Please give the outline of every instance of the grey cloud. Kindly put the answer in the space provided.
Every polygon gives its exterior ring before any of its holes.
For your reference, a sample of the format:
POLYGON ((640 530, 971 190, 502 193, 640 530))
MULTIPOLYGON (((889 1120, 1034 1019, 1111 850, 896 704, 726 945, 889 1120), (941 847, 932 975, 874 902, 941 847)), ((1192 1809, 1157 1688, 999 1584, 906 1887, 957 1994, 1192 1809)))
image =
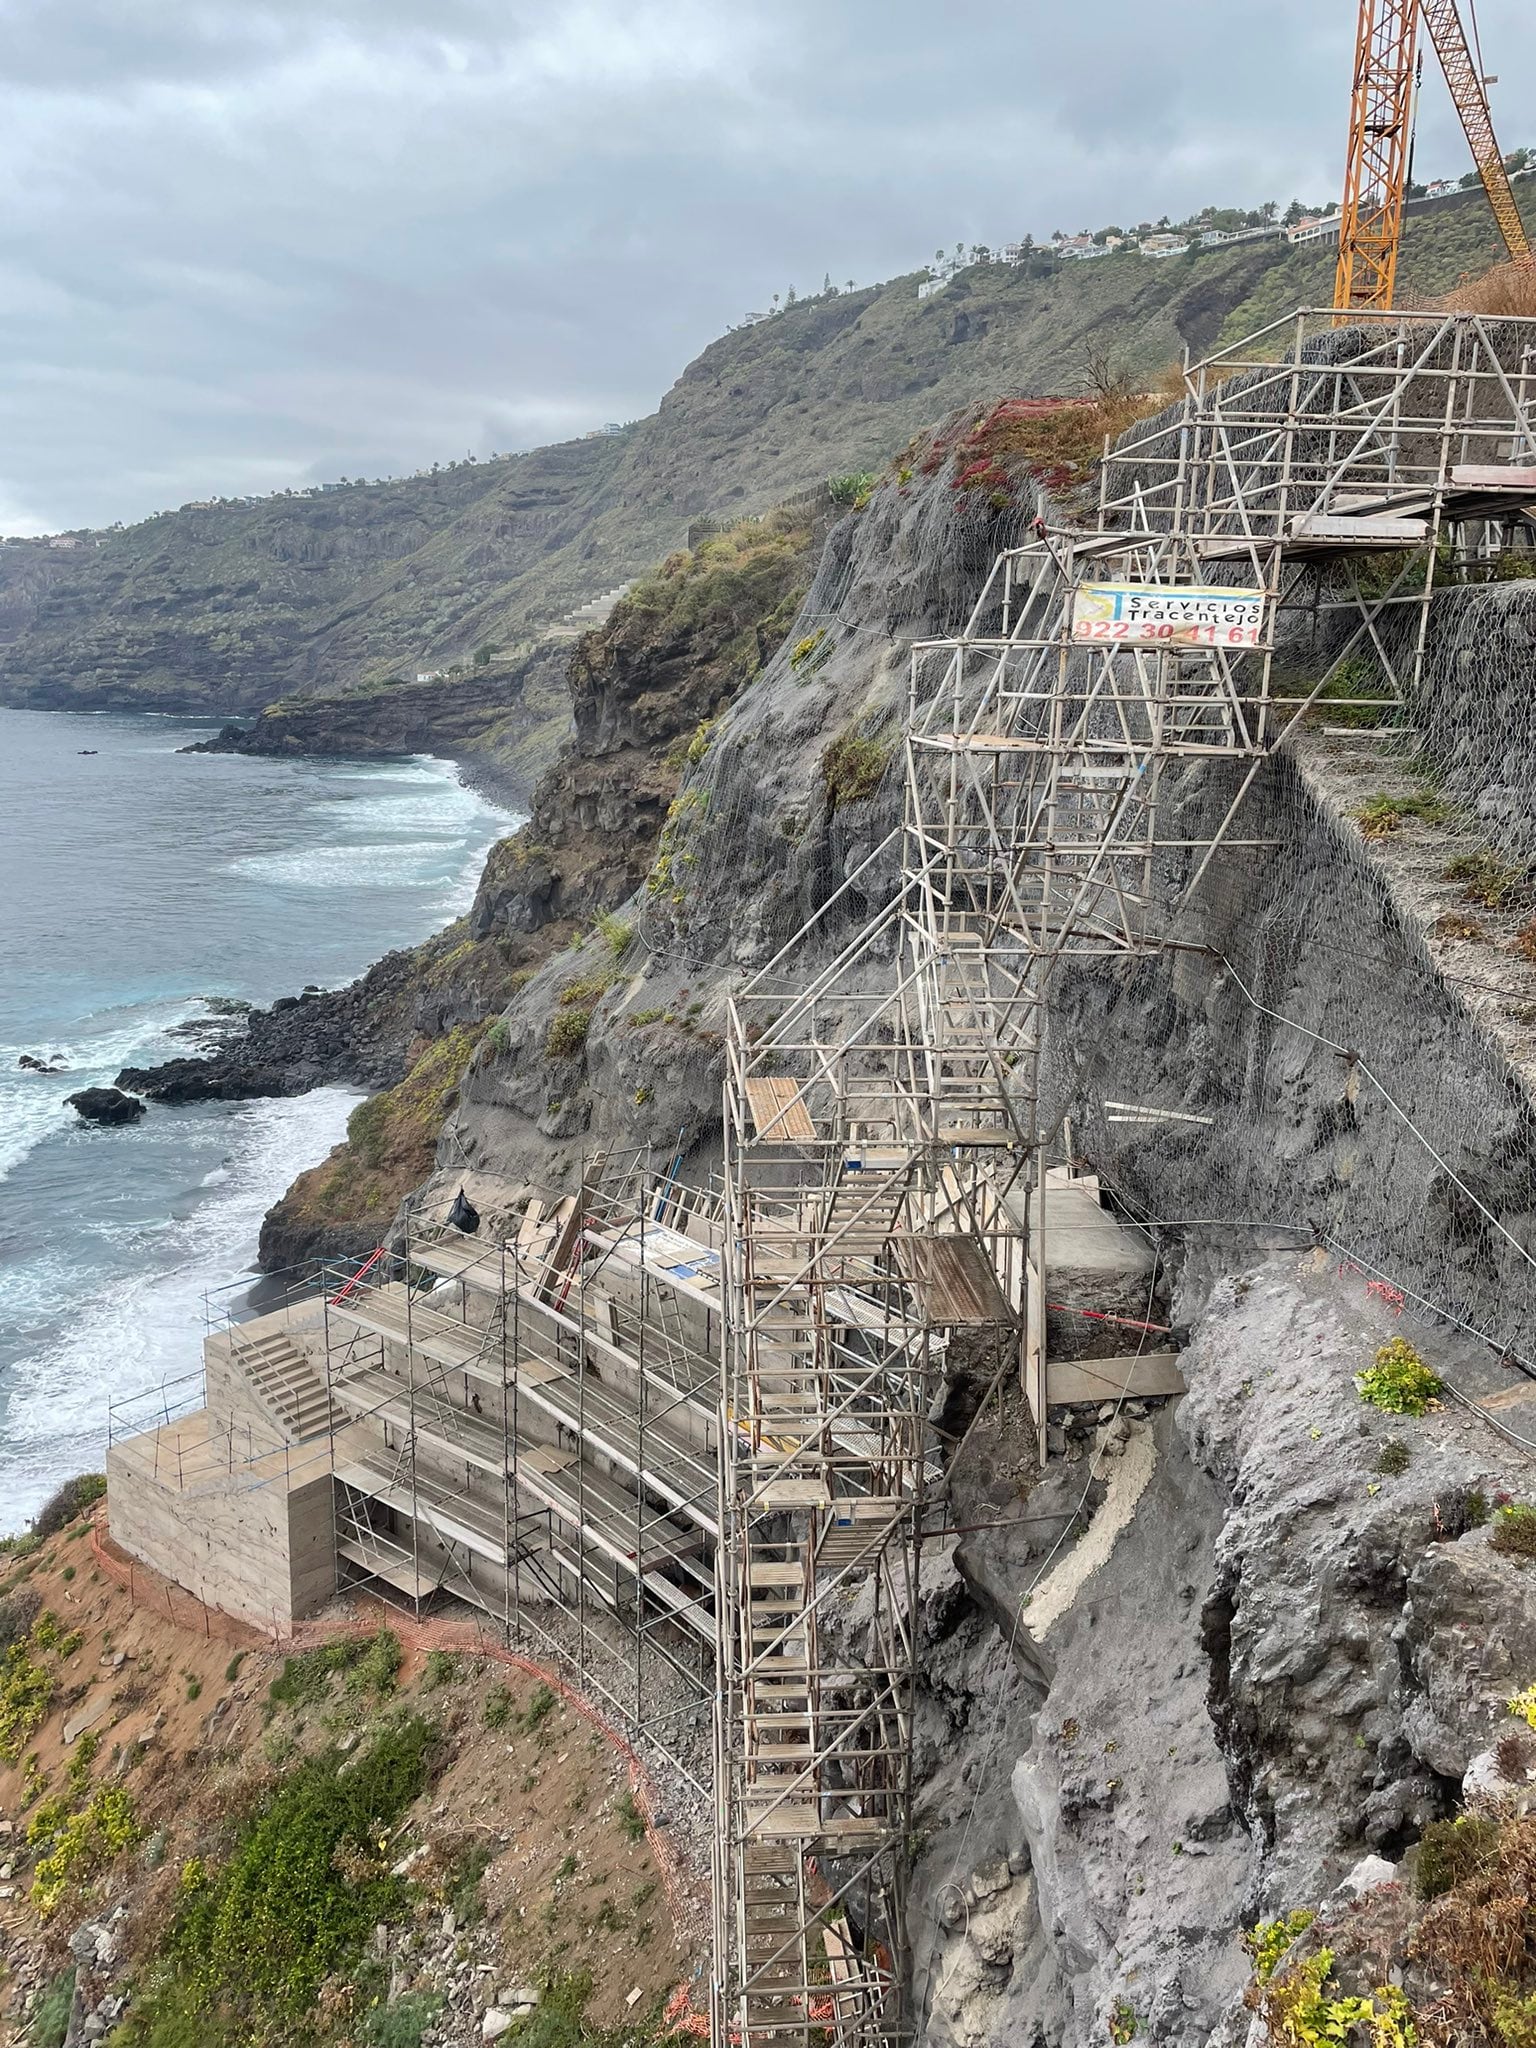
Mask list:
MULTIPOLYGON (((1079 10, 1037 0, 1006 10, 991 0, 737 0, 309 0, 0 0, 8 61, 0 90, 0 172, 10 197, 0 246, 0 529, 131 519, 164 504, 533 443, 650 409, 691 353, 777 289, 900 273, 947 245, 1184 212, 1208 200, 1324 199, 1338 186, 1354 11, 1342 0, 1175 0, 1160 11, 1118 0, 1079 10)), ((1507 146, 1536 84, 1524 0, 1484 0, 1480 12, 1507 146)), ((1421 113, 1420 166, 1459 174, 1467 154, 1444 94, 1432 80, 1421 113)))

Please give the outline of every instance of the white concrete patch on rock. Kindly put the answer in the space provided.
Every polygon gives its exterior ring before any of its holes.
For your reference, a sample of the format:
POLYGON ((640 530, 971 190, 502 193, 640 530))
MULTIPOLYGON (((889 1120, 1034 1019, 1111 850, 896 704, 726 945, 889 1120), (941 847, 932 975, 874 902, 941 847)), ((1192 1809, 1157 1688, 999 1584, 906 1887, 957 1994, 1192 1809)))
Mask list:
POLYGON ((1109 1463, 1106 1496, 1082 1538, 1034 1592, 1023 1618, 1034 1641, 1041 1642, 1052 1624, 1070 1609, 1090 1577, 1106 1564, 1120 1535, 1129 1524, 1156 1467, 1156 1450, 1151 1429, 1145 1425, 1129 1424, 1120 1455, 1109 1463))

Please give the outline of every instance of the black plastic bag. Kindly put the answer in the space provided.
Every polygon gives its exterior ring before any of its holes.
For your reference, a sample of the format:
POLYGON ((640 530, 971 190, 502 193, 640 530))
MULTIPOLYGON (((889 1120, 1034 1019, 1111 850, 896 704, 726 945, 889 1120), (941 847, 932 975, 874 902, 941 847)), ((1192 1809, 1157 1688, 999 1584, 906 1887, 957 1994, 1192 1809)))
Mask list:
POLYGON ((480 1214, 468 1200, 461 1185, 447 1216, 449 1226, 467 1234, 473 1234, 479 1230, 480 1214))

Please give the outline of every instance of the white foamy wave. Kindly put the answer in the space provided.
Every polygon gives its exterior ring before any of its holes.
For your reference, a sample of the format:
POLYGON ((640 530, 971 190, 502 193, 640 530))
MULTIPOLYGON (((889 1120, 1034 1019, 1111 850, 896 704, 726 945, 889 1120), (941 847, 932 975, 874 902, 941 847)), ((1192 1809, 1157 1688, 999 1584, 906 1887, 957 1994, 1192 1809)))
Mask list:
MULTIPOLYGON (((228 1146, 228 1169, 176 1220, 128 1226, 110 1236, 134 1240, 135 1259, 128 1275, 78 1299, 65 1332, 44 1339, 17 1361, 12 1374, 0 1455, 0 1528, 19 1528, 69 1472, 100 1467, 106 1435, 106 1404, 191 1373, 200 1365, 206 1295, 250 1278, 249 1258, 264 1214, 297 1174, 340 1140, 357 1092, 325 1087, 302 1097, 247 1103, 220 1125, 219 1142, 228 1146)), ((9 1317, 25 1322, 29 1306, 55 1310, 70 1276, 38 1258, 0 1282, 0 1301, 9 1317)))
POLYGON ((452 789, 416 796, 383 794, 319 800, 309 806, 310 814, 331 819, 356 828, 441 829, 460 839, 463 827, 473 822, 483 808, 467 792, 452 789))
POLYGON ((104 1013, 98 1027, 61 1040, 0 1045, 0 1180, 4 1180, 38 1145, 55 1132, 76 1126, 79 1120, 64 1102, 67 1095, 89 1087, 110 1084, 122 1068, 171 1057, 186 1049, 170 1036, 171 1029, 199 1014, 204 1006, 194 997, 104 1013), (66 1071, 51 1075, 20 1068, 18 1062, 23 1053, 61 1064, 66 1071))
POLYGON ((456 836, 408 841, 329 845, 271 854, 242 856, 229 865, 228 871, 277 886, 312 889, 362 888, 371 887, 413 889, 439 886, 460 863, 462 842, 456 836))

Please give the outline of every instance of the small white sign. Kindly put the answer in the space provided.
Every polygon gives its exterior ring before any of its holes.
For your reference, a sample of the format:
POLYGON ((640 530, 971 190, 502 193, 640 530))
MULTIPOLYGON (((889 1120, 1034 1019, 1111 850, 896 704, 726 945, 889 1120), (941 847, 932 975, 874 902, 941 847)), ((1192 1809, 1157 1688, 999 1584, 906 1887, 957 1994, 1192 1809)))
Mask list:
POLYGON ((1262 590, 1221 587, 1164 586, 1129 583, 1081 584, 1074 593, 1072 636, 1074 642, 1174 646, 1220 646, 1239 650, 1259 646, 1263 635, 1265 594, 1262 590))

